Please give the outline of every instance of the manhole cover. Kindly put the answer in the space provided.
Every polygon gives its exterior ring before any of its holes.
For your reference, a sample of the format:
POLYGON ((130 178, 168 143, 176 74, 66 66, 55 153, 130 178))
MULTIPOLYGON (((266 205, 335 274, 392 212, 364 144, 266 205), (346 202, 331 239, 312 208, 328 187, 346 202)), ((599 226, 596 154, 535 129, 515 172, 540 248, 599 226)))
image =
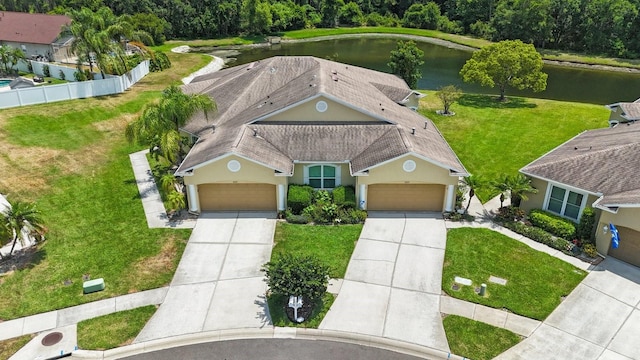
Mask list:
POLYGON ((47 346, 51 346, 56 344, 62 340, 63 336, 64 335, 60 332, 54 332, 45 336, 42 340, 42 345, 47 346))

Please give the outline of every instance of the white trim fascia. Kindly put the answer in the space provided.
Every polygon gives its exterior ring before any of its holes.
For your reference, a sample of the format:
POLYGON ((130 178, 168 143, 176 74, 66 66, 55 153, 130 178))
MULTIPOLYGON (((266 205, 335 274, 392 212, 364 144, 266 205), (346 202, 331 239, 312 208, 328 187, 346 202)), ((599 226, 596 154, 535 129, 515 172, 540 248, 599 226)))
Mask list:
POLYGON ((429 158, 423 156, 414 152, 408 152, 398 156, 385 161, 381 162, 360 171, 362 172, 384 165, 407 156, 414 156, 422 160, 432 164, 449 171, 449 176, 453 176, 457 177, 462 176, 467 176, 470 174, 466 173, 456 173, 455 175, 451 173, 451 168, 429 158))
POLYGON ((412 95, 416 95, 418 98, 418 99, 428 96, 415 90, 411 90, 411 93, 404 98, 400 101, 400 104, 403 104, 409 101, 409 97, 412 95))
MULTIPOLYGON (((324 97, 351 109, 358 112, 362 113, 373 118, 386 123, 391 124, 397 125, 397 123, 373 113, 361 108, 355 106, 331 95, 321 92, 324 97)), ((394 101, 394 104, 398 105, 400 104, 396 104, 394 101)))
POLYGON ((335 161, 304 161, 294 160, 293 163, 296 164, 330 164, 328 165, 335 164, 343 164, 350 163, 349 160, 335 161))
MULTIPOLYGON (((186 171, 192 171, 223 159, 232 156, 236 156, 243 159, 261 166, 271 169, 275 171, 280 171, 280 170, 268 165, 255 160, 240 154, 233 152, 228 153, 224 154, 217 157, 198 164, 185 170, 177 175, 180 176, 186 171)), ((292 176, 282 172, 280 173, 285 174, 280 176, 292 176)))
POLYGON ((613 210, 610 208, 606 206, 602 205, 600 205, 600 201, 605 197, 603 196, 602 196, 592 203, 592 207, 605 211, 609 212, 610 213, 617 214, 618 210, 613 210))
POLYGON ((555 185, 558 186, 566 188, 571 191, 585 193, 589 195, 598 196, 598 197, 603 196, 603 194, 598 192, 594 192, 579 188, 563 183, 556 181, 543 177, 525 172, 521 170, 518 171, 524 175, 542 180, 555 185))

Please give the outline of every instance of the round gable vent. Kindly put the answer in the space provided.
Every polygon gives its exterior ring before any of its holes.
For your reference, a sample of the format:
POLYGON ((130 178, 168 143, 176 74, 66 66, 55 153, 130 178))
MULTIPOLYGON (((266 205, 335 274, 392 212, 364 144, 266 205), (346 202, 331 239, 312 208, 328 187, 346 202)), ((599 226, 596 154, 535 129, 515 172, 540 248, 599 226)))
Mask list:
POLYGON ((415 170, 417 165, 416 165, 415 161, 411 160, 408 160, 403 163, 403 170, 406 172, 412 172, 415 170))
POLYGON ((227 163, 227 167, 229 171, 233 172, 237 172, 241 169, 241 165, 239 161, 235 160, 231 160, 227 163))
POLYGON ((328 108, 328 104, 324 101, 318 101, 316 104, 316 110, 321 113, 325 112, 328 108))

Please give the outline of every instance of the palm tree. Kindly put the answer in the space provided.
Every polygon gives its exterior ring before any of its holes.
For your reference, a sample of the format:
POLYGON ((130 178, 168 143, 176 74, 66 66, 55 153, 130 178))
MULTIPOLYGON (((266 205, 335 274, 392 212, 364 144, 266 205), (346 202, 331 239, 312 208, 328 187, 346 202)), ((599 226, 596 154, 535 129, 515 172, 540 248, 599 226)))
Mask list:
POLYGON ((174 209, 174 210, 178 210, 178 211, 186 207, 186 203, 185 198, 183 193, 174 190, 170 192, 167 196, 167 198, 169 202, 174 209))
POLYGON ((509 177, 506 175, 502 175, 501 179, 494 181, 491 182, 491 186, 500 193, 500 208, 502 208, 504 203, 505 198, 505 194, 509 192, 510 185, 509 184, 509 177))
POLYGON ((467 205, 465 209, 465 213, 468 212, 472 198, 475 196, 476 191, 484 187, 484 180, 479 176, 470 175, 470 176, 463 178, 463 184, 469 188, 469 200, 467 205))
POLYGON ((43 230, 43 226, 39 211, 38 211, 33 203, 18 201, 10 202, 10 208, 5 211, 4 218, 5 226, 7 226, 13 235, 13 244, 9 253, 10 257, 14 250, 18 240, 23 241, 21 234, 23 229, 27 229, 31 233, 43 230))
POLYGON ((522 200, 528 200, 528 194, 534 194, 539 191, 531 185, 531 179, 524 175, 520 173, 516 174, 516 175, 507 177, 507 184, 509 189, 511 200, 511 204, 516 207, 520 206, 522 200))
POLYGON ((202 110, 207 117, 209 111, 215 111, 217 105, 210 97, 200 94, 185 95, 178 86, 173 85, 165 90, 159 102, 148 105, 144 110, 141 116, 127 125, 125 135, 130 142, 135 142, 153 147, 159 147, 163 157, 172 163, 177 164, 181 163, 183 148, 183 139, 180 133, 180 128, 184 126, 191 116, 202 110))

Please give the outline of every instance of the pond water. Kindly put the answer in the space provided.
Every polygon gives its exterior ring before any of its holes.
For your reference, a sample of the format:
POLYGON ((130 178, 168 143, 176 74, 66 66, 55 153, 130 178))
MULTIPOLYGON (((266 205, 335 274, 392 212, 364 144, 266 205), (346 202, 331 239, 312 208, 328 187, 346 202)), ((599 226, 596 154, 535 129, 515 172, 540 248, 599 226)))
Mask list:
MULTIPOLYGON (((640 98, 640 73, 613 72, 548 65, 544 65, 544 71, 549 74, 546 91, 537 93, 507 89, 507 95, 513 95, 598 104, 607 104, 623 101, 633 101, 640 98)), ((342 39, 294 43, 289 43, 268 47, 242 49, 231 66, 279 55, 310 55, 386 72, 390 72, 388 65, 390 51, 395 49, 397 39, 365 38, 356 39, 344 38, 342 39)), ((418 89, 435 90, 444 85, 454 84, 466 92, 498 94, 497 90, 463 82, 459 74, 460 69, 471 56, 471 52, 428 43, 419 42, 418 46, 426 53, 422 70, 423 77, 418 83, 418 89)))

